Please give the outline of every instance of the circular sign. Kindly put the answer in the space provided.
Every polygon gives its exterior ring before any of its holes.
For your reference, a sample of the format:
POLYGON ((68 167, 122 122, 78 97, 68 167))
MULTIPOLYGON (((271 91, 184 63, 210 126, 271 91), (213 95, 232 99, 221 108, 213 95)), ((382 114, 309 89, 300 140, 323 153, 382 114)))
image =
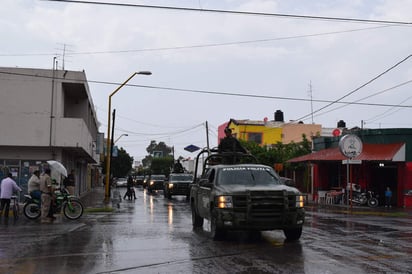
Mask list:
POLYGON ((337 128, 333 130, 332 133, 333 136, 336 137, 341 135, 341 130, 337 128))
POLYGON ((363 145, 361 140, 357 135, 349 134, 342 137, 339 142, 339 148, 341 152, 345 157, 350 158, 354 158, 360 155, 362 152, 363 145))

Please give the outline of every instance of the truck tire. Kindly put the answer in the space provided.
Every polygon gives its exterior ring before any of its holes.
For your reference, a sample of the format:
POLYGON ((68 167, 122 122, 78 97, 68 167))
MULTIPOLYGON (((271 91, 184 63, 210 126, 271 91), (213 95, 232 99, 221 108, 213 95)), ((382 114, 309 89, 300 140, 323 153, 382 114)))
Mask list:
POLYGON ((192 224, 194 228, 198 228, 203 226, 204 220, 201 216, 198 215, 195 208, 193 203, 191 204, 192 218, 192 224))
POLYGON ((283 230, 287 241, 296 241, 300 239, 302 232, 302 227, 298 228, 290 229, 285 229, 283 230))

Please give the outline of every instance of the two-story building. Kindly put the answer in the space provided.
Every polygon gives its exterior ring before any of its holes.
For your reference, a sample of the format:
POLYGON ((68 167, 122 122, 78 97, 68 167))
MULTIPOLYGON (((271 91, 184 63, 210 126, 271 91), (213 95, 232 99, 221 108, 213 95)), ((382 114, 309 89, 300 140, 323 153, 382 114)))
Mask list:
POLYGON ((287 144, 293 142, 297 143, 302 141, 302 136, 304 133, 309 140, 312 137, 321 135, 322 131, 321 125, 317 124, 308 124, 291 122, 286 124, 284 121, 284 116, 282 111, 278 110, 274 113, 274 120, 270 120, 266 118, 262 120, 254 120, 244 119, 246 120, 231 119, 218 127, 218 144, 225 135, 223 130, 227 127, 231 128, 234 137, 240 140, 248 141, 252 141, 262 146, 266 145, 267 146, 273 145, 279 143, 287 144))
MULTIPOLYGON (((35 169, 43 169, 47 164, 47 160, 56 160, 64 164, 68 171, 75 170, 76 182, 76 194, 80 195, 88 191, 92 185, 99 179, 99 154, 102 148, 103 134, 98 133, 98 123, 87 80, 84 71, 74 71, 47 69, 10 68, 1 67, 0 72, 0 174, 2 178, 5 172, 11 172, 20 186, 27 192, 27 181, 35 169)), ((63 179, 52 171, 52 176, 59 180, 63 179)))

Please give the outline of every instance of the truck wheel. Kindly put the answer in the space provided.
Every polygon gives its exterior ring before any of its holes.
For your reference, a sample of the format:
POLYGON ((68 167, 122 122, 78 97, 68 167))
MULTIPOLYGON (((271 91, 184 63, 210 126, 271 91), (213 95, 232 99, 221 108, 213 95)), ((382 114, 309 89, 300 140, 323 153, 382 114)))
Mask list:
POLYGON ((284 229, 284 234, 288 242, 289 241, 297 241, 301 237, 302 231, 302 227, 298 228, 290 229, 284 229))
POLYGON ((194 228, 198 228, 203 226, 204 219, 200 216, 197 213, 194 207, 193 202, 191 207, 192 213, 192 224, 194 228))
POLYGON ((215 217, 214 214, 212 214, 210 222, 210 226, 211 236, 214 240, 219 240, 223 239, 226 233, 225 234, 225 230, 219 227, 218 227, 216 219, 216 215, 215 217))

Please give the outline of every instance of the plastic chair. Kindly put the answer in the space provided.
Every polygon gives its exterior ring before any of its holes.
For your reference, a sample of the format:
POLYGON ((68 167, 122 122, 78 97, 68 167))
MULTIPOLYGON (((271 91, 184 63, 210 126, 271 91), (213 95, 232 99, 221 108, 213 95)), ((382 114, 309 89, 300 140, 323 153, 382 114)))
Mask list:
POLYGON ((325 196, 326 204, 334 204, 334 195, 332 193, 328 192, 327 192, 325 196))
POLYGON ((319 190, 318 193, 317 203, 320 204, 325 204, 326 202, 326 197, 327 191, 325 191, 319 190))

